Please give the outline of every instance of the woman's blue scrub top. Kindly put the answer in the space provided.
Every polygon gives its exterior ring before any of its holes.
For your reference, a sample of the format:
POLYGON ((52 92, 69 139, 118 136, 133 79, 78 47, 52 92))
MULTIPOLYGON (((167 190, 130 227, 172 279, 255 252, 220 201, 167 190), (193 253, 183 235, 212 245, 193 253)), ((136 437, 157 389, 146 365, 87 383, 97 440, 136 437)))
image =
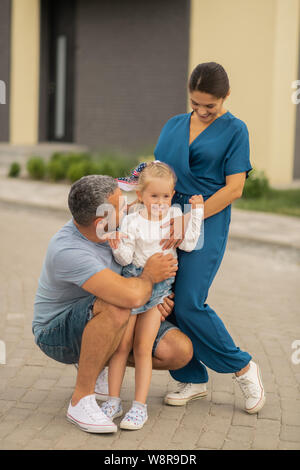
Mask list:
POLYGON ((238 173, 246 172, 246 177, 252 168, 249 158, 249 136, 246 124, 228 111, 216 119, 195 138, 189 146, 190 125, 191 113, 180 114, 169 119, 162 130, 154 152, 155 158, 171 166, 177 175, 176 191, 187 195, 200 194, 206 199, 226 185, 226 176, 238 173))

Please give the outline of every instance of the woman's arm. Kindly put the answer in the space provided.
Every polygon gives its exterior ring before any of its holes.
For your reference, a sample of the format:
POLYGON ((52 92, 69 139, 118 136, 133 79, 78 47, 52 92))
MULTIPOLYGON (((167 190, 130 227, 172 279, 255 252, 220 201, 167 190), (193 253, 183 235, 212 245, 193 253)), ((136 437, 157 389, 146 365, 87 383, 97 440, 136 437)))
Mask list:
MULTIPOLYGON (((215 193, 204 202, 204 219, 205 219, 221 211, 235 200, 241 197, 242 195, 246 177, 246 172, 226 176, 226 185, 215 193)), ((168 239, 161 240, 160 245, 161 243, 163 249, 176 248, 180 245, 184 238, 184 235, 191 215, 190 211, 180 218, 181 220, 170 219, 170 235, 168 239)))
POLYGON ((207 218, 221 211, 229 205, 235 200, 241 197, 242 195, 246 177, 246 173, 244 172, 226 176, 226 185, 215 193, 205 201, 204 206, 204 218, 207 218))

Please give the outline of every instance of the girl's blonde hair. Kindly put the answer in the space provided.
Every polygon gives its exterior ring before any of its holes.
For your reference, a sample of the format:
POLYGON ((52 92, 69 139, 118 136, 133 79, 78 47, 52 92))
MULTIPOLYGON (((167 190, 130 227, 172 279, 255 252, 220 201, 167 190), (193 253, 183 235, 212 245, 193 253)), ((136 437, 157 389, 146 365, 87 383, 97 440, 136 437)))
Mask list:
POLYGON ((143 192, 149 183, 153 178, 160 178, 169 179, 172 186, 174 188, 177 178, 175 173, 172 168, 168 165, 162 162, 158 161, 152 161, 147 163, 146 167, 142 170, 139 176, 137 191, 143 192))

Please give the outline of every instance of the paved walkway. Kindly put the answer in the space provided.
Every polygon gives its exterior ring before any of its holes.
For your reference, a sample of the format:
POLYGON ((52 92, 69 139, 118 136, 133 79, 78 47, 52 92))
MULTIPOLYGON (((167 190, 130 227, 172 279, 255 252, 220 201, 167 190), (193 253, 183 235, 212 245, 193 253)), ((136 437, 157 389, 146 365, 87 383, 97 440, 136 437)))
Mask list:
MULTIPOLYGON (((1 242, 0 299, 0 338, 6 345, 6 364, 0 365, 0 449, 105 449, 109 450, 134 449, 300 449, 300 366, 297 362, 300 356, 292 346, 300 348, 299 297, 300 274, 299 219, 233 210, 231 232, 227 251, 210 293, 208 301, 220 315, 238 346, 250 352, 261 367, 268 402, 258 415, 249 415, 244 412, 241 392, 229 374, 218 374, 209 370, 208 397, 190 403, 184 407, 163 406, 163 395, 175 385, 167 372, 154 370, 149 397, 149 420, 142 430, 134 432, 120 431, 113 435, 93 435, 82 432, 65 420, 65 413, 76 380, 76 372, 74 366, 65 366, 49 359, 35 346, 31 332, 32 306, 38 278, 49 239, 69 217, 66 211, 66 197, 69 187, 64 185, 47 185, 18 180, 6 180, 2 178, 0 182, 1 242)), ((128 367, 122 392, 125 411, 129 408, 134 390, 134 370, 128 367)))

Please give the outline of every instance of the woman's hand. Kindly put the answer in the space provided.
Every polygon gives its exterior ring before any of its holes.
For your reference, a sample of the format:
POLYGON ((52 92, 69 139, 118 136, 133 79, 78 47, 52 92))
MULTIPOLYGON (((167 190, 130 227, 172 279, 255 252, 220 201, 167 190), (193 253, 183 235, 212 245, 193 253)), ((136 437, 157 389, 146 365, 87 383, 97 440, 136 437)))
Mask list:
POLYGON ((165 321, 166 317, 171 314, 172 311, 174 306, 174 301, 171 299, 174 299, 174 292, 167 297, 165 297, 163 303, 156 306, 161 314, 161 320, 162 322, 165 321))
POLYGON ((184 234, 185 232, 184 227, 187 226, 186 223, 185 215, 184 215, 173 218, 170 218, 170 221, 165 223, 166 224, 161 225, 162 228, 166 227, 170 227, 169 238, 162 239, 159 244, 164 246, 162 246, 163 249, 176 248, 181 244, 184 238, 184 234))
MULTIPOLYGON (((161 226, 161 228, 170 227, 170 233, 168 239, 162 239, 159 244, 164 246, 161 247, 164 249, 175 248, 179 247, 184 239, 187 226, 191 215, 189 211, 185 214, 174 218, 171 218, 169 222, 167 222, 161 226)), ((192 209, 198 208, 200 207, 204 207, 204 201, 202 195, 193 195, 189 200, 192 209)))

